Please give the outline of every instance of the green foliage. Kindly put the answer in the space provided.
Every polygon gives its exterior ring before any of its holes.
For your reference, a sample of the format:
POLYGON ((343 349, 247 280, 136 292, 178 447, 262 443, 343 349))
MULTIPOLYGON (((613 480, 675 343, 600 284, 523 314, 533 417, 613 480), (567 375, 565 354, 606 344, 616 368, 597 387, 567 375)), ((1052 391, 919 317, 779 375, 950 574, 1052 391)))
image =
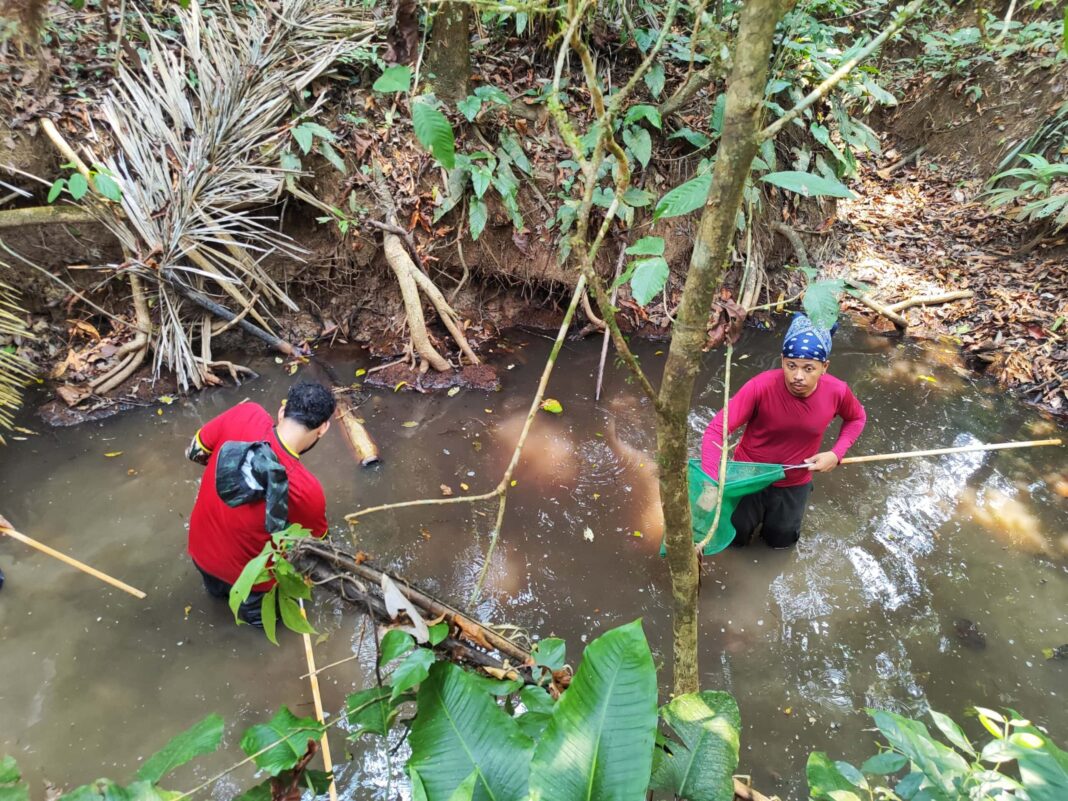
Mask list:
POLYGON ((145 762, 136 774, 137 779, 155 784, 172 770, 201 755, 214 752, 221 743, 224 730, 224 721, 220 715, 212 714, 170 740, 164 747, 145 762))
POLYGON ((474 771, 478 776, 475 799, 518 800, 526 798, 533 745, 529 737, 522 733, 515 721, 480 688, 471 675, 451 663, 438 662, 431 669, 428 678, 419 689, 417 701, 418 713, 412 725, 410 740, 412 753, 407 766, 421 777, 428 801, 446 800, 474 771))
POLYGON ((28 787, 21 783, 21 774, 13 757, 5 755, 0 761, 0 801, 29 801, 28 787))
POLYGON ((696 176, 666 193, 656 205, 653 217, 654 221, 664 217, 672 217, 684 215, 702 207, 706 201, 712 184, 712 172, 707 168, 703 173, 700 169, 696 176))
POLYGON ((738 766, 741 722, 736 701, 728 693, 707 691, 678 697, 661 709, 660 716, 679 739, 666 742, 664 752, 654 770, 650 786, 654 789, 668 790, 676 797, 699 801, 732 801, 734 794, 732 776, 738 766))
POLYGON ((372 87, 373 91, 382 93, 408 92, 411 85, 412 72, 410 67, 405 65, 395 65, 385 69, 382 74, 374 83, 372 87))
POLYGON ((1068 162, 1052 163, 1040 155, 1026 153, 1019 156, 1030 166, 1013 168, 1000 172, 991 178, 984 193, 988 205, 994 209, 1008 208, 1007 215, 1024 222, 1048 223, 1055 234, 1068 225, 1068 162), (1017 179, 1016 183, 1005 186, 998 185, 1007 179, 1017 179), (1063 191, 1054 191, 1057 187, 1063 191))
POLYGON ((613 288, 630 282, 632 295, 636 302, 644 306, 663 290, 669 276, 669 266, 663 256, 665 245, 662 237, 644 237, 626 250, 626 254, 645 257, 628 262, 627 268, 614 283, 613 288))
POLYGON ((452 128, 444 114, 433 106, 425 99, 421 98, 412 102, 412 115, 414 131, 419 142, 445 169, 452 169, 455 165, 455 138, 452 128))
POLYGON ((304 579, 286 558, 287 551, 293 543, 311 535, 310 531, 294 523, 283 531, 272 534, 259 555, 248 562, 231 589, 229 596, 229 605, 239 625, 243 623, 238 617, 239 608, 248 598, 255 586, 273 579, 278 583, 266 592, 260 602, 265 634, 271 642, 277 645, 276 632, 277 614, 280 610, 284 626, 299 633, 316 633, 300 610, 300 601, 310 599, 310 589, 304 579))
POLYGON ((931 710, 932 721, 949 745, 935 738, 924 724, 887 711, 868 710, 889 747, 865 761, 858 769, 846 762, 832 761, 820 751, 811 755, 806 769, 812 801, 859 801, 874 798, 901 799, 905 801, 952 801, 963 798, 972 799, 1046 801, 1068 797, 1068 755, 1055 746, 1044 733, 1010 710, 1008 716, 980 707, 975 709, 981 724, 994 738, 980 748, 974 747, 958 724, 942 713, 931 710))
MULTIPOLYGON (((54 203, 65 190, 73 200, 78 201, 85 197, 90 187, 90 181, 80 172, 74 171, 68 177, 56 179, 51 185, 46 199, 49 204, 54 203)), ((89 171, 89 177, 97 194, 113 202, 120 202, 122 195, 121 188, 115 180, 112 172, 102 164, 95 164, 93 169, 89 171)), ((70 164, 63 164, 65 168, 73 169, 76 165, 70 164)))
POLYGON ((410 652, 416 645, 413 637, 406 632, 396 629, 390 629, 383 637, 379 649, 379 667, 384 667, 394 660, 410 652))
POLYGON ((606 633, 590 644, 568 690, 557 703, 551 720, 536 748, 530 770, 530 801, 565 801, 615 798, 641 799, 648 788, 657 720, 655 667, 639 620, 606 633))
POLYGON ((297 717, 285 707, 281 707, 270 721, 252 726, 242 735, 240 747, 255 763, 261 769, 274 776, 293 767, 307 750, 307 741, 320 738, 325 728, 313 718, 297 717))
POLYGON ((355 739, 366 733, 385 737, 397 716, 396 701, 389 686, 371 688, 349 695, 346 701, 349 722, 354 728, 350 738, 355 739))
POLYGON ((782 171, 767 174, 761 177, 762 181, 801 195, 805 197, 823 197, 852 198, 853 194, 849 189, 835 179, 797 171, 782 171))
POLYGON ((403 692, 420 684, 429 674, 430 669, 435 660, 433 652, 426 648, 417 648, 406 656, 394 670, 391 676, 392 692, 392 698, 396 700, 403 692))
MULTIPOLYGON (((300 149, 306 156, 314 149, 342 174, 347 174, 347 168, 332 144, 337 138, 331 131, 320 124, 308 121, 303 121, 290 128, 290 133, 300 149)), ((287 151, 282 154, 283 168, 289 169, 293 162, 285 160, 290 155, 287 151)), ((296 156, 296 168, 300 169, 300 159, 296 156)))

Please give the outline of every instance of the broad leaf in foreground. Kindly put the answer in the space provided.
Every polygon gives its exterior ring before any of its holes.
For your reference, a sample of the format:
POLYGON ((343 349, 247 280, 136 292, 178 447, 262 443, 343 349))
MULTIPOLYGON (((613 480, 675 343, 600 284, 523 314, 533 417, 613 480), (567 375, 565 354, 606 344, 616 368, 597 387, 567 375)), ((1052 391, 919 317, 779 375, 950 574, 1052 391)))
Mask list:
POLYGON ((221 742, 224 730, 224 720, 219 714, 212 714, 175 736, 160 750, 146 761, 137 773, 137 778, 154 784, 160 781, 167 773, 197 757, 215 751, 221 742))
POLYGON ((419 775, 428 801, 447 801, 474 770, 479 774, 472 797, 477 801, 519 801, 526 798, 532 748, 532 741, 520 731, 514 719, 505 713, 468 673, 452 663, 439 661, 430 668, 429 677, 420 684, 417 701, 418 713, 412 725, 410 740, 412 753, 407 766, 419 775))
POLYGON ((707 691, 679 696, 661 709, 661 716, 682 742, 669 742, 671 753, 664 755, 654 773, 650 785, 653 789, 669 790, 676 796, 696 801, 732 801, 734 794, 732 777, 737 767, 739 756, 740 715, 736 701, 728 693, 707 691))
POLYGON ((537 746, 531 768, 530 781, 531 801, 642 801, 648 786, 657 721, 657 689, 654 663, 639 620, 610 631, 591 643, 572 682, 555 706, 552 719, 537 746))

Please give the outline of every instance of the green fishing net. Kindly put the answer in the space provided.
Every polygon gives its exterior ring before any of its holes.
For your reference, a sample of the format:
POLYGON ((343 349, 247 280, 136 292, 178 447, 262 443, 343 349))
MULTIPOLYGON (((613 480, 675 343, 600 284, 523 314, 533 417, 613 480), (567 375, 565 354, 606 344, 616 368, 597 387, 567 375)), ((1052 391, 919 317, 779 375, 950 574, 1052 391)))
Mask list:
MULTIPOLYGON (((725 549, 733 540, 736 533, 731 521, 731 517, 742 497, 759 491, 785 477, 782 465, 728 461, 727 466, 721 516, 714 535, 704 549, 704 555, 713 555, 725 549)), ((688 481, 694 542, 701 542, 707 535, 715 519, 717 481, 702 470, 699 459, 691 459, 688 464, 688 481)), ((662 543, 660 555, 666 555, 666 548, 662 543)))

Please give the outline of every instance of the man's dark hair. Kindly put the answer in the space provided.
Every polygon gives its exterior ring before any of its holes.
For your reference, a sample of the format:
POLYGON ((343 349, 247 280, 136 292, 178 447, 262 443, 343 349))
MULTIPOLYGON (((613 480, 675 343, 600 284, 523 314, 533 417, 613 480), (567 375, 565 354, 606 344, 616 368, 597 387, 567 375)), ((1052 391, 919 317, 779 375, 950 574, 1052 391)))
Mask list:
POLYGON ((327 421, 333 415, 336 405, 335 397, 329 389, 319 383, 308 381, 301 381, 290 388, 284 410, 284 417, 300 423, 309 429, 317 428, 327 421))

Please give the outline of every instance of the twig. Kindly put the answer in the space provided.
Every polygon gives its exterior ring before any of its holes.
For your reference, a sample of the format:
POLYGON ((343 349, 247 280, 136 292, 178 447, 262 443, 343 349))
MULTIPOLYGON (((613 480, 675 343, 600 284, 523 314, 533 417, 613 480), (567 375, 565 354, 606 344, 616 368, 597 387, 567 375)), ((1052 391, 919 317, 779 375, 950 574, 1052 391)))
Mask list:
POLYGON ((936 305, 953 301, 967 299, 974 297, 974 292, 970 290, 961 290, 932 295, 918 296, 892 304, 886 307, 889 311, 898 312, 916 306, 921 306, 936 305))
POLYGON ((924 0, 914 0, 900 12, 892 23, 854 56, 843 63, 827 78, 787 112, 757 134, 756 139, 761 142, 773 137, 784 127, 790 123, 814 103, 822 98, 860 63, 883 44, 888 38, 898 32, 923 4, 924 0))
MULTIPOLYGON (((598 401, 601 393, 604 371, 611 332, 605 324, 600 358, 595 389, 595 401, 598 401)), ((618 293, 618 287, 617 283, 620 275, 625 258, 626 247, 621 246, 615 269, 611 298, 609 302, 609 306, 614 308, 618 293)))
POLYGON ((695 548, 699 558, 705 548, 713 538, 717 530, 721 516, 724 493, 726 483, 729 428, 728 415, 730 393, 731 389, 730 384, 731 363, 733 354, 733 346, 728 340, 726 351, 726 361, 724 381, 723 420, 723 435, 721 446, 718 487, 716 508, 712 523, 706 535, 695 548))

